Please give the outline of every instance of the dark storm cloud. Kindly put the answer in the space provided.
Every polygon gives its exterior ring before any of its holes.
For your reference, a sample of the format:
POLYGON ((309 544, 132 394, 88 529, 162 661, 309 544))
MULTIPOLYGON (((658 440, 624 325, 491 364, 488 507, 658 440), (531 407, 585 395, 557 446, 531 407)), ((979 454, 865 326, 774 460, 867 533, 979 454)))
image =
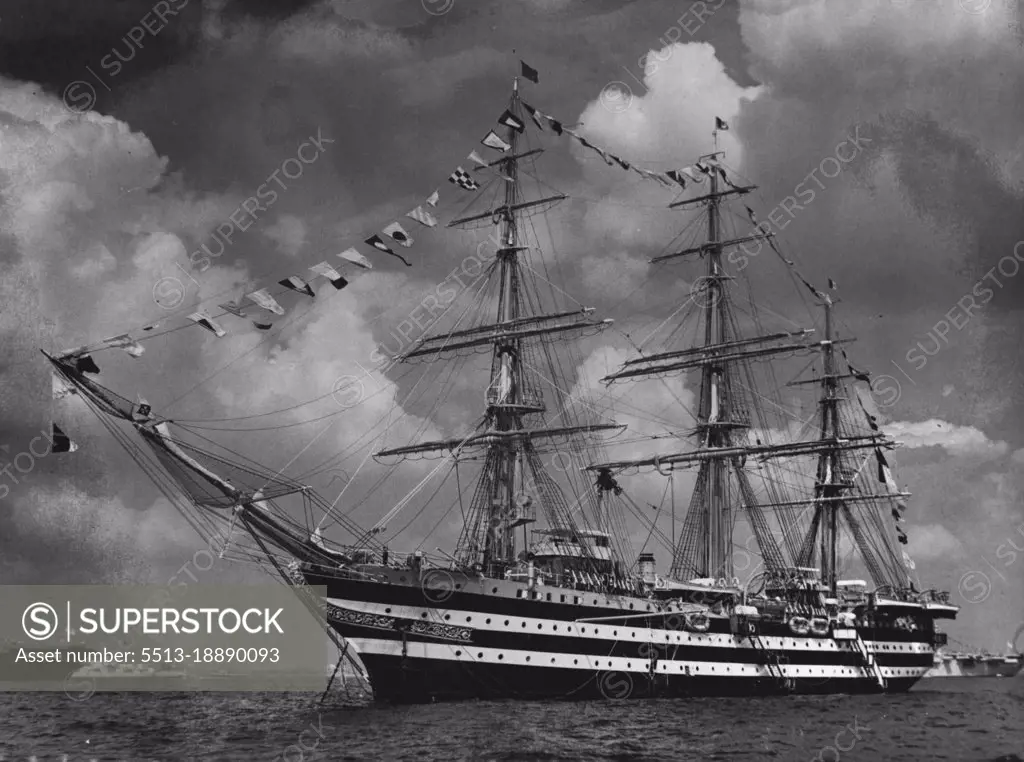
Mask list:
POLYGON ((1024 238, 1024 194, 1009 187, 1001 177, 998 157, 985 154, 974 140, 945 128, 929 115, 904 113, 883 116, 872 131, 875 140, 869 153, 877 157, 889 155, 893 160, 900 189, 916 211, 938 226, 962 230, 974 243, 965 256, 965 266, 957 273, 968 287, 982 282, 994 294, 984 300, 994 308, 1014 310, 1024 308, 1024 278, 1016 277, 1019 266, 1024 268, 1024 246, 1017 246, 1024 238), (1019 260, 1014 262, 1015 246, 1019 260))
POLYGON ((122 87, 159 69, 187 54, 197 35, 201 13, 200 0, 168 0, 164 4, 151 0, 123 0, 117 3, 84 3, 73 0, 3 0, 0 11, 0 74, 14 79, 36 82, 60 97, 71 82, 88 81, 95 87, 97 109, 109 109, 118 99, 113 86, 122 87))

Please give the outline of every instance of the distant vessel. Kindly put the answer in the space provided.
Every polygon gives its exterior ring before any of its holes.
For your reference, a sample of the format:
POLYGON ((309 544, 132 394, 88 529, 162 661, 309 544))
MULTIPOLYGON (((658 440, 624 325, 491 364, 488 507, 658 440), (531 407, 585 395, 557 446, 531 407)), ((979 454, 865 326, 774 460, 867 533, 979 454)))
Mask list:
POLYGON ((83 666, 72 674, 74 678, 90 678, 107 680, 116 679, 163 678, 181 678, 186 677, 186 672, 179 670, 163 669, 150 666, 126 663, 104 662, 93 662, 83 666))
POLYGON ((985 653, 939 652, 934 654, 934 666, 923 675, 924 678, 955 677, 1012 677, 1018 674, 1024 665, 1021 654, 996 655, 985 653))

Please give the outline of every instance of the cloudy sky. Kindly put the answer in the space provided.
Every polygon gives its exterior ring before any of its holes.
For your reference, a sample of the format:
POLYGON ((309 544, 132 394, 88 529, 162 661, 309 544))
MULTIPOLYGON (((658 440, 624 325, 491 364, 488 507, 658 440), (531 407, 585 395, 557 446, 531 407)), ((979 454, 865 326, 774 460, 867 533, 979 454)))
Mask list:
MULTIPOLYGON (((915 493, 908 516, 909 549, 923 583, 950 590, 965 610, 949 631, 960 640, 1000 649, 1024 619, 1024 558, 1024 482, 1024 277, 1015 277, 1024 257, 1024 11, 1015 0, 710 0, 704 3, 610 0, 124 0, 112 4, 63 0, 3 0, 0 5, 0 326, 3 338, 0 444, 12 463, 55 415, 82 447, 77 453, 36 459, 6 473, 0 509, 0 580, 7 582, 165 581, 198 547, 195 537, 78 402, 49 400, 49 372, 38 351, 70 347, 160 321, 176 327, 191 305, 215 303, 299 272, 374 233, 441 186, 443 220, 468 202, 444 181, 504 109, 519 57, 540 71, 540 84, 524 83, 527 100, 628 160, 651 169, 675 169, 709 150, 714 115, 732 125, 721 141, 730 167, 761 186, 750 202, 764 220, 816 170, 815 200, 791 211, 780 237, 810 279, 837 281, 842 331, 859 337, 850 355, 873 372, 886 427, 907 446, 896 454, 899 483, 915 493), (316 156, 243 231, 201 273, 188 259, 288 161, 304 143, 316 156), (837 144, 858 136, 860 149, 837 176, 827 177, 837 144)), ((338 376, 361 373, 378 343, 394 346, 395 330, 480 239, 418 228, 419 241, 409 252, 412 268, 386 257, 337 296, 289 302, 290 318, 265 335, 227 317, 224 340, 190 327, 151 340, 143 357, 104 353, 102 380, 128 397, 142 394, 161 411, 190 421, 252 416, 329 395, 338 376)), ((593 377, 630 351, 623 334, 657 323, 672 309, 681 282, 653 274, 648 263, 684 225, 665 190, 550 135, 542 166, 545 185, 570 195, 542 236, 574 297, 616 320, 620 330, 586 344, 593 377)), ((366 450, 359 437, 411 389, 393 369, 369 377, 378 393, 343 417, 246 437, 246 453, 273 468, 309 469, 343 450, 346 473, 358 467, 366 450)), ((453 434, 480 412, 449 403, 435 410, 412 408, 389 429, 386 442, 453 434)), ((410 475, 386 484, 362 518, 380 515, 427 472, 415 464, 410 475)), ((763 283, 778 310, 794 292, 767 273, 763 283)), ((326 411, 313 405, 273 419, 273 425, 306 421, 326 411)), ((666 398, 647 396, 648 410, 668 408, 674 395, 693 395, 681 380, 666 398)), ((437 522, 425 518, 408 531, 422 534, 437 522)), ((317 482, 332 499, 339 485, 317 482)))

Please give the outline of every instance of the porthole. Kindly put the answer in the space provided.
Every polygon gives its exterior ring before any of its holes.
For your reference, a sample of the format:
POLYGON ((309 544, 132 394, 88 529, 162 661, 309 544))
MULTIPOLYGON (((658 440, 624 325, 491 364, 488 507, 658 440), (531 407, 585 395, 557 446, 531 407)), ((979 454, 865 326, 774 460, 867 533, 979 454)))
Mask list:
POLYGON ((504 625, 507 626, 509 625, 509 620, 507 619, 505 620, 504 621, 504 625))
POLYGON ((389 607, 385 609, 385 613, 386 613, 390 614, 392 610, 390 607, 389 607))
POLYGON ((537 625, 538 630, 542 629, 542 625, 543 624, 539 623, 537 625))
POLYGON ((525 621, 521 623, 521 625, 524 629, 526 627, 526 623, 525 621))
POLYGON ((485 622, 487 625, 491 624, 491 619, 489 618, 487 618, 485 622))
POLYGON ((498 588, 497 587, 493 587, 495 588, 492 588, 492 593, 496 593, 498 592, 498 588))
POLYGON ((482 652, 478 652, 478 658, 483 658, 483 654, 482 652))
POLYGON ((462 651, 456 651, 455 654, 457 656, 462 656, 462 651))
POLYGON ((573 661, 574 665, 578 664, 578 659, 574 659, 573 661))
POLYGON ((629 604, 629 609, 632 610, 634 609, 634 604, 632 603, 629 604))
POLYGON ((470 617, 472 616, 467 616, 466 619, 467 622, 470 622, 472 618, 470 617))
POLYGON ((400 583, 405 583, 407 580, 405 576, 400 577, 400 583))
POLYGON ((422 618, 427 618, 427 612, 422 612, 421 615, 422 618))
POLYGON ((551 659, 551 663, 554 664, 556 660, 553 656, 551 659))
POLYGON ((526 656, 525 659, 528 663, 531 659, 531 657, 530 656, 526 656))
POLYGON ((460 590, 462 586, 460 585, 462 584, 456 584, 455 587, 456 590, 460 590))
POLYGON ((553 625, 552 627, 553 631, 557 631, 557 625, 553 625))
POLYGON ((499 654, 498 657, 499 660, 502 660, 503 658, 503 654, 499 654))
POLYGON ((444 614, 444 620, 448 621, 451 617, 450 614, 446 614, 445 616, 444 614))

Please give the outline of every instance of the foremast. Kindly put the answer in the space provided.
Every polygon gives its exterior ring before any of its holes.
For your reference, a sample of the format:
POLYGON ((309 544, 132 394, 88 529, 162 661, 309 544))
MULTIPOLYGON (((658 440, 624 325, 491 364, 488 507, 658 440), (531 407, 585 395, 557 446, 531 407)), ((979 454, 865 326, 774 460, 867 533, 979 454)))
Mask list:
MULTIPOLYGON (((538 454, 539 445, 558 439, 572 439, 591 432, 623 428, 611 423, 573 423, 574 414, 564 407, 552 421, 545 421, 544 385, 552 382, 544 373, 548 341, 570 333, 603 328, 610 320, 596 321, 591 318, 592 308, 549 313, 535 313, 537 301, 529 291, 524 260, 531 249, 522 243, 521 218, 526 212, 564 200, 563 194, 525 201, 520 194, 519 161, 540 151, 519 152, 519 130, 508 125, 505 141, 509 144, 508 155, 491 163, 505 182, 503 202, 487 211, 453 220, 447 227, 463 227, 487 219, 496 224, 499 244, 495 256, 482 275, 484 287, 493 283, 497 306, 494 322, 424 338, 400 359, 404 361, 419 357, 441 359, 465 349, 490 347, 491 359, 483 422, 469 436, 388 449, 374 454, 378 458, 447 451, 456 458, 476 450, 483 464, 456 551, 456 559, 465 566, 478 564, 488 576, 500 576, 518 562, 517 549, 529 547, 528 527, 536 521, 538 501, 551 528, 575 533, 578 523, 555 481, 546 473, 538 454)), ((521 122, 523 112, 516 78, 507 112, 521 122)))

